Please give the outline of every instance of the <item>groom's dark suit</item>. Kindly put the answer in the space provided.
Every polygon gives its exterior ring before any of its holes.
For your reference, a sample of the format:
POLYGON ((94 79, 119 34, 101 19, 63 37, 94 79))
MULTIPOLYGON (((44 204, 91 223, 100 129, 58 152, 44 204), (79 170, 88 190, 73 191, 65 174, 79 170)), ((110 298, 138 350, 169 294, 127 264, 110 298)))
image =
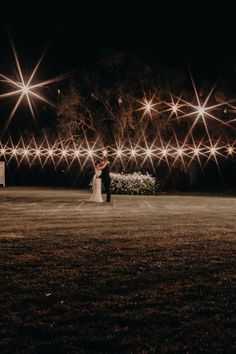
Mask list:
POLYGON ((110 202, 111 198, 110 185, 111 184, 110 171, 109 163, 107 163, 105 167, 102 169, 102 173, 101 176, 102 182, 104 186, 106 195, 106 201, 109 202, 110 202))

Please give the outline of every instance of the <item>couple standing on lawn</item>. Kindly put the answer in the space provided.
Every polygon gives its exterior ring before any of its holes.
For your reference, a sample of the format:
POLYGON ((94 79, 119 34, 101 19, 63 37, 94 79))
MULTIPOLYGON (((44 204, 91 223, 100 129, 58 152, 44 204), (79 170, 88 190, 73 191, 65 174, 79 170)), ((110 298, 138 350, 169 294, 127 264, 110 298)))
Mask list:
POLYGON ((106 196, 106 202, 110 202, 111 200, 110 183, 111 185, 110 170, 110 164, 107 158, 103 157, 101 160, 96 162, 95 165, 95 174, 93 178, 93 191, 91 196, 90 201, 95 202, 103 202, 102 195, 102 183, 103 185, 105 190, 106 196))

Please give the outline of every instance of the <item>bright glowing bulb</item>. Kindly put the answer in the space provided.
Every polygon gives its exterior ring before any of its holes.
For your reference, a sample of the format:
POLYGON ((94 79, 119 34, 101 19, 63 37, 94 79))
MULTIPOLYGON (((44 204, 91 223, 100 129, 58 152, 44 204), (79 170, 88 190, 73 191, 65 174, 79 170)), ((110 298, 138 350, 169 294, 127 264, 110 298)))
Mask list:
POLYGON ((199 106, 197 109, 197 113, 202 116, 206 113, 206 111, 204 107, 199 106))
POLYGON ((167 154, 167 149, 162 149, 162 151, 161 151, 163 156, 166 156, 167 154))
POLYGON ((95 154, 94 153, 92 149, 88 149, 87 152, 89 157, 91 157, 95 154))
POLYGON ((117 149, 117 155, 120 156, 122 155, 122 150, 121 149, 117 149))
POLYGON ((49 156, 52 156, 54 154, 54 150, 53 149, 49 149, 48 152, 49 156))
POLYGON ((151 156, 152 154, 152 149, 148 148, 147 147, 146 151, 145 151, 147 156, 151 156))
POLYGON ((144 107, 145 107, 145 111, 149 113, 151 112, 152 106, 151 102, 147 102, 144 107))
POLYGON ((176 104, 175 103, 172 107, 172 109, 173 113, 177 113, 178 109, 178 108, 176 104))
POLYGON ((28 85, 24 85, 23 83, 22 88, 22 92, 24 95, 28 95, 30 92, 30 87, 29 89, 28 85))
POLYGON ((215 155, 217 150, 216 149, 215 147, 211 147, 210 149, 210 153, 213 155, 215 155))
POLYGON ((200 151, 199 148, 195 148, 194 150, 194 154, 197 155, 199 155, 200 151))
POLYGON ((177 151, 178 155, 181 156, 183 155, 183 149, 182 148, 178 148, 177 151))
POLYGON ((41 152, 39 149, 36 149, 35 152, 37 156, 40 156, 41 152))
POLYGON ((131 154, 134 158, 136 156, 137 152, 135 149, 131 149, 131 154))
POLYGON ((7 150, 3 148, 1 149, 0 150, 0 154, 4 155, 6 151, 7 150))
POLYGON ((143 115, 149 114, 151 117, 152 113, 152 112, 156 112, 155 105, 156 107, 157 103, 153 103, 153 98, 150 100, 149 100, 146 98, 145 97, 142 101, 138 100, 139 103, 141 103, 141 107, 137 110, 139 111, 140 110, 144 111, 143 115))
POLYGON ((15 155, 17 154, 17 149, 15 148, 12 149, 12 154, 15 155))
POLYGON ((23 149, 23 155, 26 156, 29 154, 29 150, 27 149, 23 149))
POLYGON ((62 149, 61 153, 63 157, 64 155, 64 158, 67 154, 67 150, 66 149, 62 149))
POLYGON ((229 146, 228 149, 227 149, 229 154, 233 154, 234 150, 233 147, 229 146))
POLYGON ((80 154, 80 151, 81 150, 77 149, 74 151, 74 154, 77 158, 80 154))

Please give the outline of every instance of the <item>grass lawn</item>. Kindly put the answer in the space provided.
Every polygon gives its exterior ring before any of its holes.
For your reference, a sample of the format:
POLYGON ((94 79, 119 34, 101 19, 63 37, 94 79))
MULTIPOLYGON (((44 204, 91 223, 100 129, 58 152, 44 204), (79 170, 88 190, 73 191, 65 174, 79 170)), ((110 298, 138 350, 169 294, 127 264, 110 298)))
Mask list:
POLYGON ((236 329, 235 279, 236 197, 167 195, 153 196, 113 196, 113 203, 96 204, 88 202, 89 192, 76 190, 28 188, 0 188, 0 353, 154 353, 195 353, 236 353, 235 335, 236 329))

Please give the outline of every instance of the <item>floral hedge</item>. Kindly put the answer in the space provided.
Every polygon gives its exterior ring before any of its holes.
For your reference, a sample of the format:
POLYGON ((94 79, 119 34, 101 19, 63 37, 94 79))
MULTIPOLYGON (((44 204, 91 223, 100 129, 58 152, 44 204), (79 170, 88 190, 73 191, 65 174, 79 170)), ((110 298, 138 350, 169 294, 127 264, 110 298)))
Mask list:
POLYGON ((136 172, 132 174, 115 173, 111 173, 111 194, 121 194, 142 195, 152 195, 158 192, 158 184, 156 178, 147 173, 143 174, 139 172, 136 172))

